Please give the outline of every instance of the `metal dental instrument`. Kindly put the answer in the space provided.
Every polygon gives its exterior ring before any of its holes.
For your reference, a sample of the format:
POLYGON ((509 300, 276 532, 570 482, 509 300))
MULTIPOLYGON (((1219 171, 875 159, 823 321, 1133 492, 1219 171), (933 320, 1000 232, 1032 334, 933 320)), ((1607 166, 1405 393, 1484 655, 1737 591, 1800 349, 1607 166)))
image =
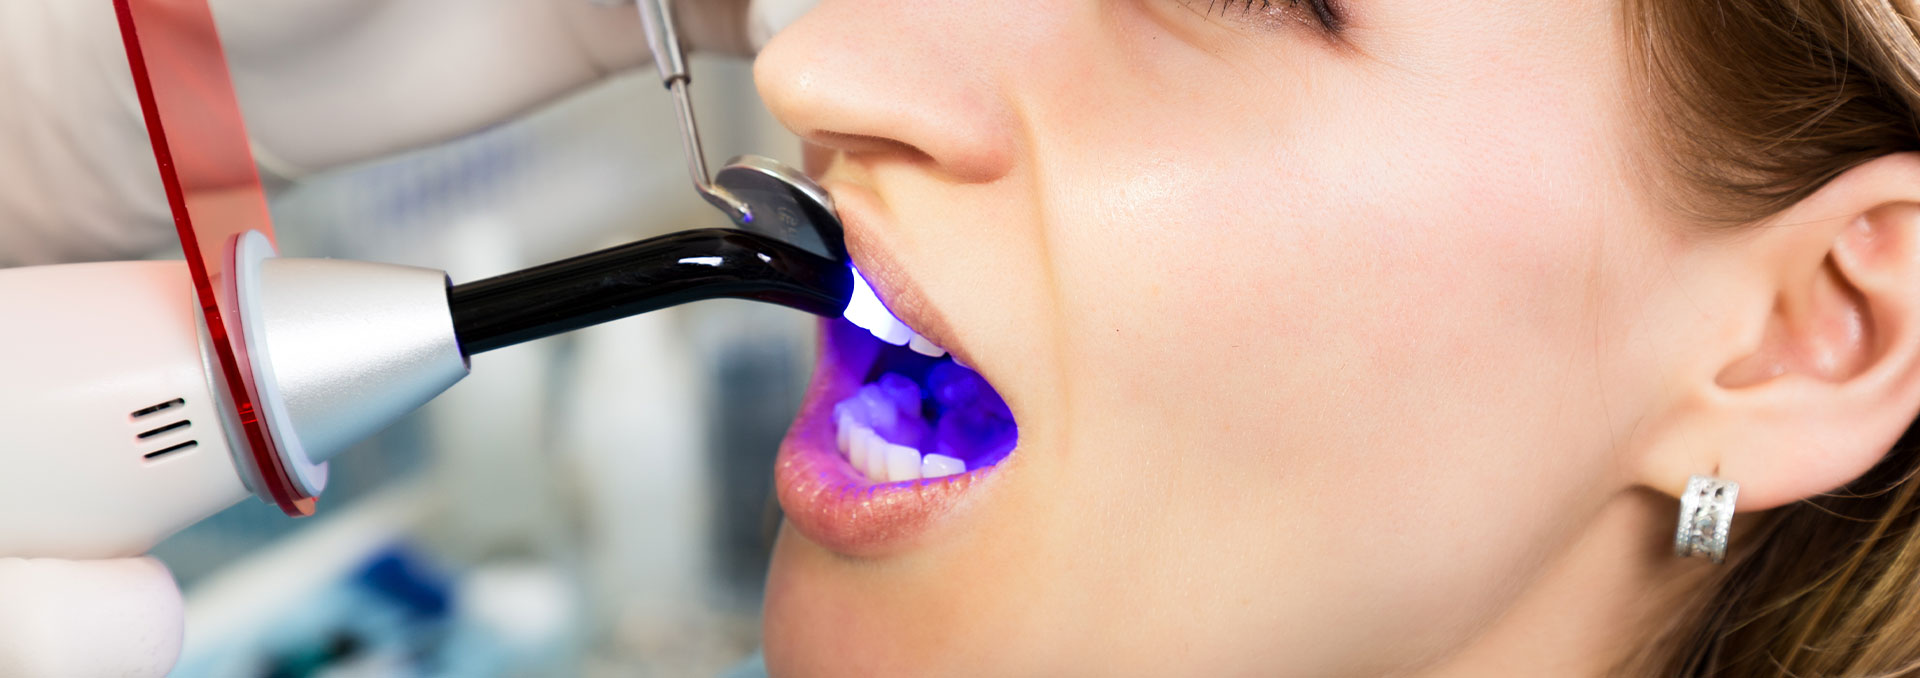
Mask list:
POLYGON ((841 225, 828 194, 804 174, 774 159, 753 155, 738 156, 726 163, 710 181, 689 91, 691 79, 672 14, 670 0, 636 0, 648 42, 661 79, 674 98, 690 173, 697 192, 741 228, 777 238, 817 254, 841 261, 847 260, 841 225))
POLYGON ((663 82, 673 96, 690 173, 695 186, 703 198, 726 213, 731 220, 743 226, 753 221, 754 215, 751 207, 722 187, 716 187, 710 183, 703 151, 688 89, 690 78, 668 0, 637 0, 649 47, 663 82))

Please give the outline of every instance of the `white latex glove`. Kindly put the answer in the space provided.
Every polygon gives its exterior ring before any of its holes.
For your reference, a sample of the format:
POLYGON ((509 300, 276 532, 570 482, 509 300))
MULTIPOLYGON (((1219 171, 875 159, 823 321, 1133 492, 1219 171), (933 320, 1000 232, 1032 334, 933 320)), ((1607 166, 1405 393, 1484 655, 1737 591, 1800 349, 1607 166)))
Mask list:
MULTIPOLYGON (((453 138, 524 113, 607 75, 648 62, 645 39, 634 4, 597 5, 586 0, 212 0, 258 162, 271 173, 288 177, 453 138)), ((0 2, 0 266, 136 257, 172 242, 172 226, 146 139, 111 4, 105 0, 4 0, 0 2)), ((811 4, 813 0, 674 0, 683 41, 699 50, 746 54, 811 4)))
POLYGON ((83 678, 95 676, 163 676, 172 668, 180 652, 183 635, 182 597, 165 565, 150 557, 94 561, 0 558, 0 676, 28 678, 38 677, 83 678))

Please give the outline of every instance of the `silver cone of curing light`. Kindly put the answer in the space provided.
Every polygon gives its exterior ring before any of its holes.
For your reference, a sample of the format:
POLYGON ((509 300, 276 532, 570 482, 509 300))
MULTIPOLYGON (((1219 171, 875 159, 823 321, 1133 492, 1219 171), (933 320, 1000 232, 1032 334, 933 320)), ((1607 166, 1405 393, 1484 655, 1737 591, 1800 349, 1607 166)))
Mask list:
POLYGON ((426 403, 468 374, 468 364, 455 337, 446 295, 447 275, 439 270, 346 260, 277 258, 265 237, 253 230, 238 240, 234 276, 241 308, 240 327, 263 415, 291 479, 311 497, 324 491, 328 460, 426 403))

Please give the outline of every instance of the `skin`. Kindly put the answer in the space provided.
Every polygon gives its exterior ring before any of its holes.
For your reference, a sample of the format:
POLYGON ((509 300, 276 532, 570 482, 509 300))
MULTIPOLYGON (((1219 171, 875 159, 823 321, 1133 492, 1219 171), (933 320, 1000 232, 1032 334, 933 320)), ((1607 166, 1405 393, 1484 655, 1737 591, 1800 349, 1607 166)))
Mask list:
POLYGON ((1675 495, 1693 472, 1741 480, 1743 516, 1841 485, 1870 466, 1920 409, 1914 333, 1916 161, 1896 155, 1854 170, 1761 230, 1713 236, 1664 212, 1650 187, 1644 92, 1630 75, 1623 11, 1615 2, 1349 0, 1336 37, 1299 11, 1224 11, 1178 0, 980 0, 958 4, 827 0, 762 51, 755 76, 774 114, 813 145, 809 168, 864 225, 852 239, 857 262, 899 270, 1016 413, 1021 447, 967 501, 910 544, 879 555, 834 553, 787 527, 777 545, 766 605, 766 657, 775 675, 1596 675, 1635 652, 1713 566, 1671 556, 1675 495))

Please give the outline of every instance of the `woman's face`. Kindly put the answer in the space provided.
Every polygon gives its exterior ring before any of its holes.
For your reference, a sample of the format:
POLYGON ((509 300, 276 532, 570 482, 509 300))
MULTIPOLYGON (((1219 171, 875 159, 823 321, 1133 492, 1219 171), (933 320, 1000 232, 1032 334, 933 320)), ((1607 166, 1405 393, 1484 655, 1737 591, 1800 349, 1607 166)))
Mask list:
POLYGON ((871 483, 836 463, 833 405, 859 386, 870 357, 831 325, 811 401, 782 450, 781 499, 789 518, 777 546, 766 606, 766 656, 776 673, 827 675, 1271 674, 1350 675, 1418 667, 1471 644, 1623 486, 1619 447, 1659 383, 1658 321, 1687 305, 1660 281, 1685 248, 1642 201, 1631 159, 1638 144, 1620 6, 1612 2, 1341 0, 1328 27, 1313 3, 1152 0, 825 1, 763 51, 755 75, 774 113, 813 144, 809 168, 839 201, 854 260, 905 324, 962 357, 1002 395, 1018 425, 1018 447, 996 467, 920 483, 871 483))

